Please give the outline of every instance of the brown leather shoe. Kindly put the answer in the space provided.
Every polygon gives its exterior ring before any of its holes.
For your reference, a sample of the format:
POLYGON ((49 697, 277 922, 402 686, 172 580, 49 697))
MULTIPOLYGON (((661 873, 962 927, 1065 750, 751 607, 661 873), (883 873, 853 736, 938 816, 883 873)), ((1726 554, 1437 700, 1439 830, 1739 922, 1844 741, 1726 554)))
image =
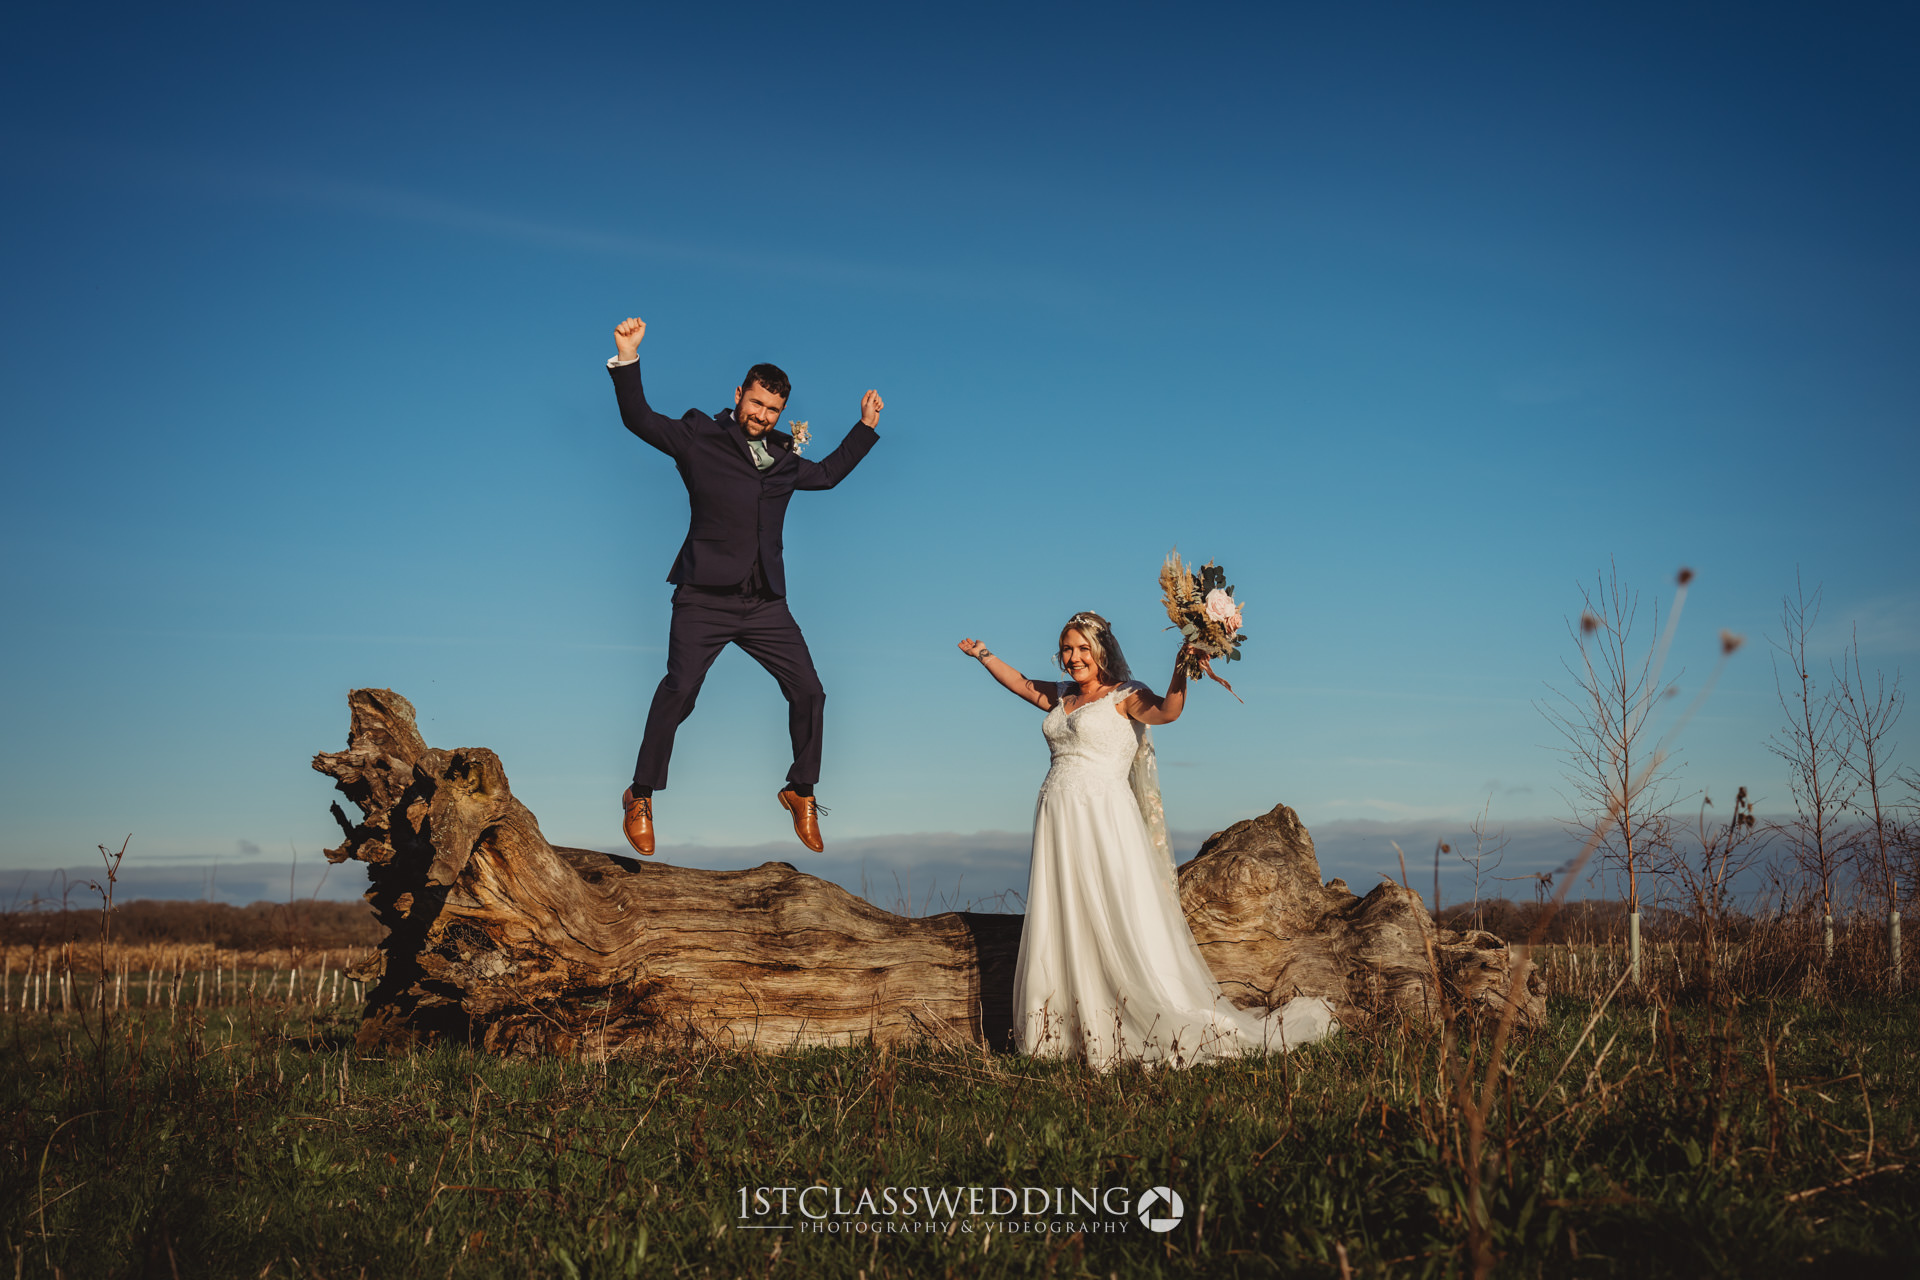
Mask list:
POLYGON ((790 789, 782 789, 777 795, 778 802, 791 814, 796 835, 806 847, 816 853, 824 853, 824 845, 819 826, 818 817, 821 810, 814 797, 799 795, 790 789))
POLYGON ((630 787, 622 795, 624 833, 630 845, 639 853, 645 856, 652 856, 655 851, 655 832, 650 797, 634 797, 630 787))

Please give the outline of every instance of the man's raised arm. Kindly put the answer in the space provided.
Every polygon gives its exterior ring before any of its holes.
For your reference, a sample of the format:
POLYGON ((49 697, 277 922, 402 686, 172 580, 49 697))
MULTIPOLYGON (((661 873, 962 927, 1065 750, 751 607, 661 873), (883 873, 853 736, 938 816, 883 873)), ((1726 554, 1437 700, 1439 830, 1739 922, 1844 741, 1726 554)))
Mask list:
POLYGON ((834 451, 817 462, 802 459, 801 473, 795 487, 804 490, 830 489, 839 483, 863 458, 877 440, 877 425, 884 403, 877 390, 868 390, 862 399, 860 421, 834 451))
POLYGON ((638 348, 644 336, 646 326, 644 321, 636 317, 627 319, 615 327, 616 357, 608 361, 622 419, 627 429, 642 440, 672 456, 677 456, 686 433, 685 423, 654 412, 646 401, 638 361, 638 348))

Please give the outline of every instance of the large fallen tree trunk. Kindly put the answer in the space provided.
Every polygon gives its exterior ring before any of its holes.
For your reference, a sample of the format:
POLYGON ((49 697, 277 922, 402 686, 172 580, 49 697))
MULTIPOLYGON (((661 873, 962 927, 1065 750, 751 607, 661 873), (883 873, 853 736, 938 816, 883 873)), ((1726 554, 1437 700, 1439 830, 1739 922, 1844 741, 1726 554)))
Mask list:
MULTIPOLYGON (((357 824, 333 806, 347 839, 327 857, 369 865, 369 900, 390 935, 357 976, 373 983, 358 1040, 363 1047, 396 1046, 449 1037, 497 1052, 599 1056, 674 1037, 774 1049, 871 1037, 884 1043, 919 1038, 1000 1049, 1010 1044, 1011 989, 1023 918, 1010 914, 951 912, 919 919, 897 916, 783 862, 730 872, 686 868, 547 843, 532 813, 512 795, 500 759, 487 748, 433 749, 421 739, 410 702, 389 690, 354 690, 349 748, 313 760, 364 813, 357 824)), ((1438 1018, 1447 1010, 1498 1014, 1513 991, 1522 1027, 1544 1018, 1544 987, 1530 966, 1492 934, 1439 932, 1414 892, 1386 882, 1358 898, 1338 879, 1322 885, 1310 836, 1286 805, 1214 836, 1180 872, 1181 898, 1196 937, 1222 985, 1241 1006, 1272 1005, 1298 994, 1328 996, 1353 1030, 1385 1017, 1438 1018)))

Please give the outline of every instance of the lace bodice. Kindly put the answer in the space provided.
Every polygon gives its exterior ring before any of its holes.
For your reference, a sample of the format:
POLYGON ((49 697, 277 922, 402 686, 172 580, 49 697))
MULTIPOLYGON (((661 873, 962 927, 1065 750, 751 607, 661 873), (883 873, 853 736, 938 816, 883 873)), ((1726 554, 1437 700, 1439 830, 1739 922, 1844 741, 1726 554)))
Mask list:
POLYGON ((1070 780, 1080 786, 1129 786, 1128 775, 1139 748, 1143 725, 1116 712, 1114 703, 1142 685, 1127 680, 1103 697, 1066 711, 1063 699, 1076 687, 1069 682, 1060 684, 1060 696, 1041 724, 1052 755, 1052 766, 1041 794, 1070 780))

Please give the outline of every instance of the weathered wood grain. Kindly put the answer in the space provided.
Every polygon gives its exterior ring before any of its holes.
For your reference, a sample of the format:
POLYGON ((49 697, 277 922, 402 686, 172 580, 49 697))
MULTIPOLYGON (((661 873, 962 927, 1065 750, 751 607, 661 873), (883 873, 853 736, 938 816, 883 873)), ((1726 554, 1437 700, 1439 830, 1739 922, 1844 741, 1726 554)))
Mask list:
MULTIPOLYGON (((363 1047, 398 1047, 449 1036, 498 1053, 601 1056, 675 1037, 765 1050, 869 1038, 888 1043, 923 1037, 996 1050, 1009 1045, 1011 988, 1022 917, 957 911, 924 918, 899 917, 784 862, 731 871, 698 870, 547 843, 533 814, 513 796, 499 758, 487 748, 433 749, 422 741, 410 702, 389 690, 361 689, 348 695, 353 720, 346 751, 316 755, 314 762, 363 813, 358 823, 333 806, 346 839, 326 856, 368 865, 368 899, 390 934, 359 977, 373 983, 358 1040, 363 1047)), ((1437 1017, 1443 998, 1486 1007, 1509 971, 1508 949, 1497 938, 1439 933, 1412 891, 1387 885, 1357 899, 1338 880, 1322 886, 1309 836, 1288 807, 1218 834, 1181 871, 1182 902, 1211 966, 1239 1004, 1269 1004, 1295 994, 1328 995, 1353 1029, 1384 1015, 1437 1017)), ((1529 973, 1522 1024, 1544 1015, 1544 993, 1529 973)))

